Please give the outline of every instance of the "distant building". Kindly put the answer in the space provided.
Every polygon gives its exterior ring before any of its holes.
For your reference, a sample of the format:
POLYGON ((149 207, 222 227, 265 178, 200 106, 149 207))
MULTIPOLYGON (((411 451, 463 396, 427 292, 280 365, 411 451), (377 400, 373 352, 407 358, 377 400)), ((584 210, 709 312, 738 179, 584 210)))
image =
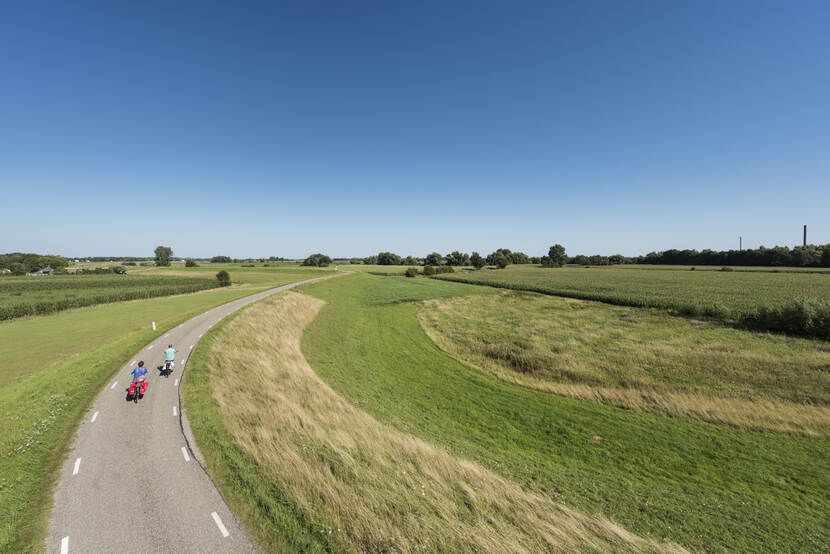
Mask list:
POLYGON ((0 268, 0 274, 6 274, 11 273, 11 270, 6 268, 2 268, 1 270, 0 268))
POLYGON ((74 274, 81 270, 83 268, 77 267, 69 267, 65 269, 68 274, 74 274))
POLYGON ((31 273, 31 275, 52 275, 55 273, 53 269, 52 268, 47 266, 47 267, 41 269, 35 272, 31 273))

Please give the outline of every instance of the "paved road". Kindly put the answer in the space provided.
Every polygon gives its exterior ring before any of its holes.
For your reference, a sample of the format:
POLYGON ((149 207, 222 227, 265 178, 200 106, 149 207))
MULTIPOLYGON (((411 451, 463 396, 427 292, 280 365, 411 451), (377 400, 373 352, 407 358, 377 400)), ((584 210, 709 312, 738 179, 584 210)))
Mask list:
POLYGON ((180 406, 181 378, 192 350, 204 334, 221 319, 248 304, 292 287, 326 278, 332 275, 272 289, 224 304, 187 321, 146 346, 105 387, 96 399, 79 430, 54 492, 54 506, 50 517, 47 551, 65 553, 138 552, 254 552, 254 547, 199 462, 201 457, 189 433, 189 426, 180 406), (125 399, 130 380, 129 373, 139 359, 150 369, 147 394, 136 404, 125 399), (176 368, 169 377, 160 377, 157 368, 164 358, 164 351, 171 342, 176 349, 176 368))

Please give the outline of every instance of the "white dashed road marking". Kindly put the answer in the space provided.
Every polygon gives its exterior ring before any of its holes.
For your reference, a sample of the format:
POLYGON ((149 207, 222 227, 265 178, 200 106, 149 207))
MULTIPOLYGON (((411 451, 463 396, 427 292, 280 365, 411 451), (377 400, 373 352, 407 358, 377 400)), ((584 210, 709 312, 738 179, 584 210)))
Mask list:
POLYGON ((212 512, 212 516, 216 524, 223 536, 228 538, 229 534, 227 530, 221 520, 219 516, 216 512, 212 512))
POLYGON ((164 335, 164 338, 167 338, 169 335, 169 333, 168 333, 164 335))
POLYGON ((173 415, 176 416, 177 414, 177 407, 175 406, 173 406, 173 415))
POLYGON ((186 447, 183 447, 181 448, 185 461, 188 462, 190 461, 190 458, 187 452, 186 447))
POLYGON ((73 471, 73 475, 77 475, 78 474, 81 461, 81 458, 77 458, 75 462, 73 471))
POLYGON ((114 381, 111 386, 111 390, 114 389, 117 384, 117 381, 114 381))
POLYGON ((148 350, 151 350, 154 346, 155 345, 150 345, 148 348, 148 350))
POLYGON ((190 349, 192 349, 194 346, 195 345, 190 345, 190 349))
POLYGON ((203 334, 201 334, 200 333, 199 338, 202 338, 203 336, 203 334))
POLYGON ((130 364, 131 366, 135 364, 137 362, 134 360, 130 362, 130 364))
POLYGON ((177 378, 174 382, 174 386, 177 386, 178 384, 178 380, 177 378))
POLYGON ((61 542, 60 553, 63 554, 68 554, 68 543, 69 537, 67 536, 63 538, 62 538, 61 542))
POLYGON ((91 417, 91 422, 94 422, 96 419, 99 413, 97 410, 93 415, 92 419, 91 417))

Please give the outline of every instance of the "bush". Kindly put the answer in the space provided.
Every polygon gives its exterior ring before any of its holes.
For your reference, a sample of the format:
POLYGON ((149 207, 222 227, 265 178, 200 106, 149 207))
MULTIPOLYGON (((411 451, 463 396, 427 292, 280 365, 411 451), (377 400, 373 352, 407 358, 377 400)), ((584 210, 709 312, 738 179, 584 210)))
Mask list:
POLYGON ((210 262, 213 263, 231 263, 232 259, 228 256, 218 255, 220 256, 215 256, 211 258, 210 262))
POLYGON ((413 267, 409 267, 405 272, 405 276, 408 277, 415 277, 418 273, 418 272, 417 268, 413 267))
POLYGON ((127 273, 127 269, 128 268, 123 265, 119 266, 115 266, 112 268, 112 272, 116 274, 122 275, 127 273))
POLYGON ((429 265, 424 267, 424 275, 433 275, 447 273, 454 273, 455 271, 452 266, 433 266, 429 265))
POLYGON ((136 266, 137 264, 136 262, 132 261, 128 261, 123 263, 124 266, 136 266))
POLYGON ((196 267, 199 265, 192 259, 186 259, 185 262, 185 267, 196 267))
POLYGON ((740 323, 749 328, 815 337, 830 341, 830 302, 811 298, 797 298, 785 304, 777 306, 766 306, 759 308, 757 312, 745 315, 740 319, 740 323))
POLYGON ((696 268, 693 266, 689 269, 692 271, 695 271, 696 268))
POLYGON ((223 287, 228 286, 231 284, 230 276, 228 272, 224 270, 222 270, 215 275, 219 283, 219 285, 223 287))
POLYGON ((720 271, 725 272, 732 272, 733 270, 733 268, 724 266, 720 270, 720 271))
POLYGON ((331 264, 331 260, 329 256, 320 253, 316 253, 309 256, 303 261, 302 265, 305 266, 322 267, 326 267, 331 264))
POLYGON ((241 264, 241 267, 255 267, 255 264, 241 264))

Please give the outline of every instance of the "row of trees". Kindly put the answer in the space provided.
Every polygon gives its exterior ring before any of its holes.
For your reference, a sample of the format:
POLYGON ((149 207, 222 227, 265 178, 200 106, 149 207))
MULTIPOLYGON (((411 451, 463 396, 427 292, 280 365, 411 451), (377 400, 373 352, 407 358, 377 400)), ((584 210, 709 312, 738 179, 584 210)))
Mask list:
POLYGON ((811 267, 830 267, 830 244, 823 245, 808 245, 791 248, 784 246, 769 248, 762 246, 757 249, 750 249, 721 251, 705 250, 701 251, 693 250, 677 250, 673 249, 660 252, 652 252, 636 259, 636 263, 678 265, 768 266, 811 267))
POLYGON ((0 269, 4 269, 9 271, 14 275, 24 275, 50 266, 54 271, 61 271, 67 266, 68 260, 62 256, 52 255, 42 255, 31 253, 11 253, 0 255, 0 269))

